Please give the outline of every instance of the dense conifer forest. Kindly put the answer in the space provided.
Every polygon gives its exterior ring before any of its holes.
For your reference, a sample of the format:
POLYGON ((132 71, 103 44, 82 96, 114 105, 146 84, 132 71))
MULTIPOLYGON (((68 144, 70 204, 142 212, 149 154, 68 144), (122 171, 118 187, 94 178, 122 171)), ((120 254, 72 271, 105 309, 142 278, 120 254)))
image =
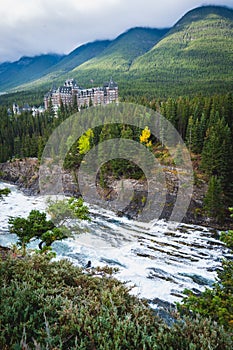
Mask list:
MULTIPOLYGON (((185 142, 192 156, 197 183, 200 177, 210 184, 205 199, 205 210, 209 216, 216 217, 221 221, 224 217, 225 209, 233 204, 233 162, 232 158, 233 114, 233 95, 229 93, 222 95, 214 95, 210 97, 199 95, 192 97, 183 97, 163 99, 151 99, 136 97, 127 99, 128 101, 146 106, 160 113, 175 126, 185 142)), ((72 114, 77 112, 77 105, 67 106, 62 105, 56 117, 51 106, 44 114, 34 116, 29 112, 24 112, 20 115, 15 115, 5 106, 0 106, 0 116, 1 120, 0 131, 0 163, 15 158, 36 157, 40 159, 45 145, 52 131, 63 121, 72 114)), ((65 161, 65 167, 69 169, 78 168, 85 152, 86 143, 89 142, 90 146, 96 145, 104 140, 116 137, 121 137, 140 142, 141 130, 124 125, 106 125, 97 128, 90 133, 85 135, 72 145, 70 154, 65 161)), ((101 172, 103 186, 106 175, 113 175, 118 178, 122 176, 140 179, 143 175, 137 167, 124 161, 116 159, 104 166, 101 172)), ((150 150, 164 163, 164 151, 159 140, 151 138, 149 134, 148 139, 151 143, 150 150)))

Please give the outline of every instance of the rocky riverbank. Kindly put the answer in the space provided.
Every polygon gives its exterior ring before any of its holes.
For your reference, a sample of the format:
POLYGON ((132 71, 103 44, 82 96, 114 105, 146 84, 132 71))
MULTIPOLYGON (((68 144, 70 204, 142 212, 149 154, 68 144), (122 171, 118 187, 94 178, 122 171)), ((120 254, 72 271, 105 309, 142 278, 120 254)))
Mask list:
MULTIPOLYGON (((10 161, 0 164, 0 179, 17 185, 21 189, 28 195, 34 195, 39 194, 39 161, 35 158, 27 158, 25 159, 10 161)), ((188 210, 182 222, 208 226, 213 226, 218 228, 218 224, 213 220, 211 220, 203 215, 203 200, 207 185, 203 182, 198 185, 194 185, 194 189, 188 210)), ((145 204, 148 194, 146 181, 139 180, 127 179, 124 183, 125 190, 133 193, 130 203, 121 211, 117 211, 119 215, 125 215, 130 218, 137 216, 142 210, 145 204)), ((178 185, 178 179, 174 169, 165 169, 166 187, 166 202, 160 216, 161 219, 169 219, 173 207, 176 200, 178 185)), ((109 208, 112 209, 111 202, 116 197, 120 187, 122 185, 122 181, 109 178, 107 188, 101 189, 99 186, 98 191, 101 197, 109 204, 109 208)), ((63 191, 68 195, 79 196, 80 194, 76 179, 76 173, 62 170, 62 179, 63 191)), ((90 196, 90 203, 91 201, 91 194, 90 196)))
POLYGON ((28 158, 21 160, 17 159, 13 161, 9 161, 5 163, 0 163, 0 179, 4 181, 11 182, 9 183, 15 184, 26 193, 29 195, 38 194, 39 190, 38 182, 39 174, 39 166, 37 158, 28 158))
MULTIPOLYGON (((17 159, 3 163, 0 163, 0 179, 7 182, 17 185, 22 191, 28 195, 36 195, 40 193, 39 182, 39 163, 37 158, 27 158, 23 159, 17 159)), ((79 195, 78 188, 74 180, 74 176, 68 171, 62 170, 62 180, 64 192, 71 195, 79 195)))

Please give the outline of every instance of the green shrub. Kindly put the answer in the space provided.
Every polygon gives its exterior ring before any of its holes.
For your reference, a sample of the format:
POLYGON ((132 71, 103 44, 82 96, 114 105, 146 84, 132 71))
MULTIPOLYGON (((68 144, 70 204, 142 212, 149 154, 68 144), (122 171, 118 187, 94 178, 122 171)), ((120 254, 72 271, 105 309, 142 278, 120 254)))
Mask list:
MULTIPOLYGON (((185 292, 187 296, 183 301, 183 303, 177 307, 184 312, 190 313, 190 309, 194 314, 199 314, 205 317, 210 317, 221 325, 226 329, 232 333, 233 327, 233 261, 229 259, 223 259, 221 269, 219 269, 217 274, 218 278, 214 285, 212 289, 207 289, 200 295, 195 295, 192 291, 186 290, 185 292)), ((232 252, 233 248, 233 231, 229 230, 221 234, 220 238, 232 252)), ((230 207, 231 217, 233 217, 233 208, 230 207)))
POLYGON ((195 321, 187 319, 176 323, 170 329, 163 321, 156 317, 145 301, 130 295, 127 287, 112 276, 114 270, 110 268, 83 270, 76 267, 66 260, 52 261, 45 255, 35 254, 31 257, 27 256, 23 259, 11 258, 0 262, 0 349, 7 350, 29 349, 42 350, 46 349, 53 350, 96 349, 100 350, 109 349, 153 349, 176 349, 216 349, 221 350, 231 348, 232 343, 230 338, 221 327, 209 320, 198 319, 195 321))
POLYGON ((4 189, 0 189, 0 200, 3 199, 3 196, 8 196, 11 192, 12 191, 8 188, 2 188, 4 189))
POLYGON ((230 335, 224 331, 223 327, 214 322, 209 318, 204 318, 198 315, 194 318, 184 317, 174 324, 173 327, 167 329, 165 333, 164 329, 161 334, 158 334, 157 339, 159 345, 157 349, 162 350, 166 349, 169 350, 213 350, 223 350, 232 349, 233 342, 230 335))
POLYGON ((1 296, 0 301, 0 349, 14 349, 14 346, 19 345, 24 333, 25 341, 31 349, 35 347, 33 339, 43 348, 56 349, 104 349, 108 348, 115 349, 122 348, 135 349, 137 344, 141 347, 152 348, 154 336, 155 320, 152 312, 145 304, 134 297, 129 295, 128 290, 123 284, 111 277, 112 269, 102 270, 96 269, 87 274, 67 261, 51 262, 48 257, 35 254, 34 256, 23 259, 9 259, 0 263, 1 296), (91 275, 97 274, 98 278, 91 275))

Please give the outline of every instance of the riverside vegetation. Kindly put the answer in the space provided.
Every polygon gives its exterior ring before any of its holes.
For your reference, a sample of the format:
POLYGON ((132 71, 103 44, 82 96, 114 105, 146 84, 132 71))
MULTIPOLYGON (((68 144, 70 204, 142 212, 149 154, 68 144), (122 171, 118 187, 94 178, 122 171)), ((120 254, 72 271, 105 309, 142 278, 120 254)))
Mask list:
POLYGON ((50 260, 47 255, 34 254, 21 259, 8 257, 5 261, 0 261, 1 292, 0 305, 1 310, 0 319, 0 348, 6 350, 34 349, 38 350, 49 349, 53 350, 96 349, 159 349, 200 350, 213 349, 224 350, 232 348, 233 343, 230 333, 212 319, 198 316, 178 318, 177 322, 171 327, 167 326, 163 321, 155 316, 145 301, 137 299, 129 294, 129 289, 112 276, 113 271, 109 268, 93 269, 89 272, 83 271, 64 260, 57 262, 50 260))
MULTIPOLYGON (((49 349, 53 350, 64 349, 122 349, 195 350, 223 350, 233 348, 233 310, 232 305, 233 261, 223 261, 221 270, 218 275, 218 279, 211 290, 207 289, 202 295, 197 296, 186 290, 188 296, 173 314, 173 324, 169 326, 153 312, 145 300, 141 300, 129 294, 130 288, 114 278, 115 269, 107 267, 82 269, 65 260, 55 261, 50 259, 55 256, 51 251, 51 243, 57 239, 63 239, 59 235, 48 241, 45 237, 51 238, 51 230, 52 222, 45 220, 46 213, 32 211, 27 219, 15 218, 9 220, 10 232, 17 233, 19 249, 15 247, 0 260, 0 345, 3 350, 33 349, 38 350, 49 349), (40 238, 45 242, 46 250, 40 245, 40 251, 30 251, 25 248, 31 240, 40 238)), ((52 216, 55 213, 61 226, 70 218, 88 219, 88 212, 82 201, 63 200, 50 203, 48 209, 52 216)), ((233 231, 223 232, 221 238, 229 248, 233 249, 233 231)))

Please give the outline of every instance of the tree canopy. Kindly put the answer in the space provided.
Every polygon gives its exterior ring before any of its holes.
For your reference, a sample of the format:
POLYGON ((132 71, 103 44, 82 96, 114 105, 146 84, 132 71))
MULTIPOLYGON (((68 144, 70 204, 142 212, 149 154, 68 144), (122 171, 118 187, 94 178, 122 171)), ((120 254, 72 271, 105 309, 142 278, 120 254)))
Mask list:
POLYGON ((87 206, 84 205, 82 198, 73 198, 65 199, 58 201, 50 201, 47 209, 50 215, 52 220, 47 220, 45 212, 41 212, 37 210, 32 210, 29 214, 27 218, 18 217, 9 219, 9 225, 10 233, 16 234, 18 238, 18 244, 21 248, 25 249, 28 244, 33 240, 39 240, 38 245, 41 251, 51 247, 52 243, 58 240, 62 240, 71 236, 72 234, 66 225, 68 220, 72 219, 85 220, 90 220, 88 213, 89 213, 87 206))

